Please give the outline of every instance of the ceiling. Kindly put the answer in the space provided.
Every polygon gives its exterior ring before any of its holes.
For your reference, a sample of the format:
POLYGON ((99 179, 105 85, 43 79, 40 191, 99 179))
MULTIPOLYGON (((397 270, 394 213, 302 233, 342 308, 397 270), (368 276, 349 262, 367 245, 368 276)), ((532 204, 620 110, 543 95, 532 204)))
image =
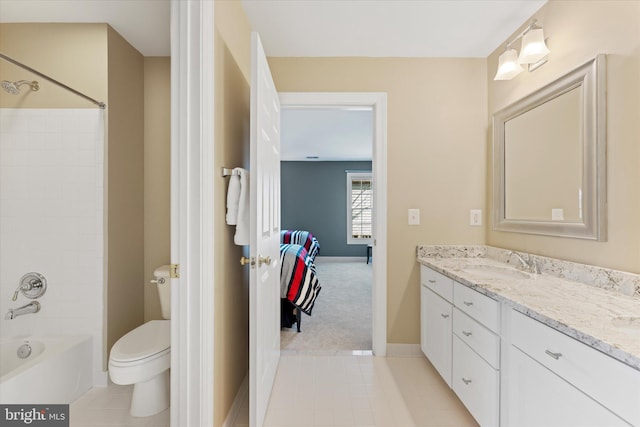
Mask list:
MULTIPOLYGON (((361 56, 384 57, 486 57, 547 1, 545 0, 241 0, 252 28, 260 33, 268 56, 361 56)), ((170 23, 169 0, 0 0, 0 22, 107 22, 145 56, 165 56, 170 54, 170 23)))
MULTIPOLYGON (((241 0, 253 31, 259 31, 268 56, 296 57, 333 56, 406 57, 487 57, 536 12, 548 0, 241 0)), ((0 0, 0 22, 107 22, 145 56, 166 56, 170 54, 170 0, 0 0)), ((318 160, 339 160, 371 158, 371 112, 347 110, 308 110, 283 111, 283 159, 304 159, 308 156, 318 156, 318 160)))
POLYGON ((0 22, 51 22, 108 23, 144 56, 168 56, 170 52, 170 5, 169 0, 0 0, 0 22))
POLYGON ((285 161, 331 161, 354 160, 371 160, 373 143, 373 108, 337 108, 283 108, 281 114, 281 159, 285 161))
POLYGON ((547 0, 295 0, 242 0, 252 29, 259 32, 268 56, 288 57, 309 56, 428 57, 487 57, 541 7, 547 0))

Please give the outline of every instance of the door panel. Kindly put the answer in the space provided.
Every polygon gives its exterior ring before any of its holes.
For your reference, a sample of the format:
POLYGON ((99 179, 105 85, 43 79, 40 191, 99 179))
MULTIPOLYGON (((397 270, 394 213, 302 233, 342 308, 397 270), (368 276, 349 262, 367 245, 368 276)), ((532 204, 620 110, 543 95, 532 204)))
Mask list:
POLYGON ((251 231, 250 254, 252 259, 250 275, 250 364, 249 368, 250 388, 250 426, 255 427, 262 427, 267 409, 280 354, 280 277, 279 254, 280 228, 279 220, 280 180, 280 106, 279 99, 258 34, 252 32, 252 72, 251 93, 250 190, 251 231))

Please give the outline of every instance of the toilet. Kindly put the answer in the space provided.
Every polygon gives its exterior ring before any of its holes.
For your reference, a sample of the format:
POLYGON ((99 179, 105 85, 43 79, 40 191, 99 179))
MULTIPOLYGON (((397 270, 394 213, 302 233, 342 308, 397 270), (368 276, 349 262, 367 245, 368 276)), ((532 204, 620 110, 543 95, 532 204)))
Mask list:
POLYGON ((170 385, 169 372, 171 355, 170 350, 170 305, 170 266, 166 265, 157 268, 154 272, 155 280, 158 289, 163 318, 168 320, 151 320, 129 332, 118 340, 113 346, 110 353, 108 367, 109 375, 113 383, 121 385, 134 385, 130 413, 133 417, 147 417, 161 412, 169 407, 170 399, 170 385))

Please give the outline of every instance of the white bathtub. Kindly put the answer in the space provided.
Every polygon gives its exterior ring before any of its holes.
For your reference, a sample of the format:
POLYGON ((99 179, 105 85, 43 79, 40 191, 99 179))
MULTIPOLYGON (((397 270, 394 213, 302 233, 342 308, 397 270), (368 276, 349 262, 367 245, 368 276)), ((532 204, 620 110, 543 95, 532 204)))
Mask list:
POLYGON ((35 337, 9 339, 0 341, 0 404, 70 404, 92 387, 92 336, 63 336, 41 337, 35 337), (19 358, 17 354, 18 348, 27 342, 31 348, 31 355, 24 359, 19 358))

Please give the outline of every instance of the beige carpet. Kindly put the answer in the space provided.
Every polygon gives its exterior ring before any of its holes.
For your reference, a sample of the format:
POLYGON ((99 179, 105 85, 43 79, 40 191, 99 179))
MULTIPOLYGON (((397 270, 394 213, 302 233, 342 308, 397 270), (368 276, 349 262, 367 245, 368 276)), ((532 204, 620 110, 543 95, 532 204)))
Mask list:
POLYGON ((334 262, 317 260, 317 273, 322 289, 317 299, 311 316, 302 313, 301 332, 297 333, 296 328, 281 328, 281 349, 291 351, 306 351, 310 352, 344 350, 372 350, 372 311, 371 307, 372 293, 372 264, 366 264, 364 260, 356 262, 334 262))

